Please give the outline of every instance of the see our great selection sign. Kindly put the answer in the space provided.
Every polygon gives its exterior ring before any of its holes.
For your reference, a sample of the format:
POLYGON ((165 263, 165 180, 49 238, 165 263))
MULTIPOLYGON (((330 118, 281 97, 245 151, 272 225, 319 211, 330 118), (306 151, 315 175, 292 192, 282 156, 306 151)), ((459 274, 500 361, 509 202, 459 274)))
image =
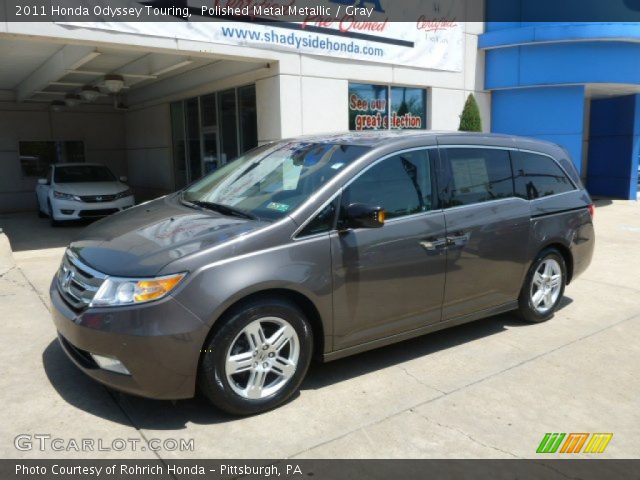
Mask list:
POLYGON ((426 89, 381 85, 350 83, 349 88, 348 106, 349 110, 349 129, 355 131, 390 129, 426 129, 427 125, 426 110, 426 89))

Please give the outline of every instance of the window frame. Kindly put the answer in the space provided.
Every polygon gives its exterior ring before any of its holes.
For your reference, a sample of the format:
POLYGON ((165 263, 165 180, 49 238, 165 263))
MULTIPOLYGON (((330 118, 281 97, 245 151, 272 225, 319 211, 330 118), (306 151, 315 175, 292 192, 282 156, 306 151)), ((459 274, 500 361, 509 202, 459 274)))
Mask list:
MULTIPOLYGON (((572 190, 534 199, 522 199, 529 202, 538 201, 572 193, 582 190, 580 186, 576 184, 572 177, 562 165, 560 161, 551 155, 541 152, 528 149, 511 149, 513 151, 521 153, 539 155, 551 159, 566 177, 573 188, 572 190)), ((515 172, 513 168, 514 164, 513 156, 511 162, 512 173, 514 184, 514 194, 515 192, 515 172)))
POLYGON ((507 153, 508 165, 511 176, 511 182, 513 195, 509 197, 505 197, 493 199, 481 202, 477 202, 461 205, 449 205, 451 194, 445 195, 443 190, 439 190, 438 194, 441 200, 441 205, 444 210, 450 210, 456 208, 470 207, 500 201, 504 201, 516 198, 515 191, 515 180, 513 172, 513 163, 512 152, 519 150, 512 147, 505 147, 489 145, 471 144, 455 145, 439 145, 440 163, 439 179, 443 187, 445 183, 445 177, 453 176, 453 171, 447 150, 452 149, 473 149, 496 150, 504 151, 507 153))
POLYGON ((385 225, 391 224, 409 219, 430 215, 442 211, 442 204, 440 196, 439 183, 439 174, 440 154, 438 145, 434 144, 424 146, 405 148, 385 155, 372 161, 351 177, 335 192, 303 223, 295 230, 291 237, 295 241, 299 241, 313 239, 319 237, 324 237, 338 230, 337 226, 340 213, 340 209, 343 192, 362 175, 378 164, 386 160, 405 153, 424 150, 428 151, 428 156, 429 166, 431 170, 430 174, 432 185, 433 207, 431 210, 394 218, 386 221, 385 225), (300 236, 305 229, 328 205, 334 201, 338 202, 332 229, 326 232, 305 236, 300 236), (431 151, 435 151, 436 157, 434 158, 431 151))

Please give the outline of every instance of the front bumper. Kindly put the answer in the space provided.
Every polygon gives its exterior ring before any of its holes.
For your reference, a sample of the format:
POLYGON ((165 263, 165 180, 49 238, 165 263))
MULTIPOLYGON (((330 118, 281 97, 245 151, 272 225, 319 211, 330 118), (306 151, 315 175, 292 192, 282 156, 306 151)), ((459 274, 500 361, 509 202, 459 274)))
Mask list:
POLYGON ((70 359, 86 374, 97 381, 117 390, 149 398, 160 399, 178 399, 194 397, 200 352, 209 330, 199 319, 171 297, 144 306, 92 309, 77 312, 71 309, 60 296, 55 278, 50 287, 53 320, 58 332, 61 346, 70 359), (118 358, 132 374, 124 375, 100 369, 88 353, 92 353, 118 358))
POLYGON ((109 202, 99 202, 93 203, 70 200, 54 199, 51 204, 54 220, 60 221, 65 220, 77 220, 91 218, 100 218, 126 209, 134 206, 135 200, 133 196, 129 196, 109 202))

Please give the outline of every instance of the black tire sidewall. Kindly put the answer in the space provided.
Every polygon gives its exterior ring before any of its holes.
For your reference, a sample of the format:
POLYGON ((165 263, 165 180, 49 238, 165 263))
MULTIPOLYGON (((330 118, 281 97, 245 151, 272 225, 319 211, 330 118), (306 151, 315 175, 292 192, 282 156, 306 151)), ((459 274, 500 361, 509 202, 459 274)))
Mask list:
POLYGON ((546 321, 553 317, 556 310, 564 295, 566 283, 566 265, 563 257, 559 251, 554 248, 544 250, 538 255, 528 271, 519 300, 519 308, 521 315, 527 322, 534 323, 538 323, 546 321), (560 292, 558 298, 553 306, 547 313, 543 314, 539 313, 533 305, 531 301, 530 290, 534 275, 541 263, 550 258, 556 260, 560 266, 562 274, 562 283, 560 292))
POLYGON ((218 321, 224 322, 206 344, 204 349, 199 372, 199 384, 202 391, 209 400, 219 408, 233 415, 250 415, 270 410, 285 402, 296 393, 308 369, 313 352, 313 335, 310 324, 301 311, 293 304, 287 301, 278 299, 269 300, 265 299, 243 306, 218 321), (226 356, 231 344, 242 330, 253 321, 267 317, 277 317, 285 320, 296 330, 300 345, 300 356, 295 374, 283 388, 273 395, 264 399, 256 400, 245 399, 234 392, 226 377, 225 370, 226 356))

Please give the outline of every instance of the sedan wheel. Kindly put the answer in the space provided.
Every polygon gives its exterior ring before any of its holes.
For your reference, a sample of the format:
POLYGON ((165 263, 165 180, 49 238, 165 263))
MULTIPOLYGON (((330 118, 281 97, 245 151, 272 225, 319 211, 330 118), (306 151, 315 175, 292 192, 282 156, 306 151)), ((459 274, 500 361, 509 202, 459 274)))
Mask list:
POLYGON ((248 415, 266 411, 282 404, 296 393, 307 371, 313 351, 313 332, 305 315, 296 305, 282 298, 259 297, 238 306, 218 320, 211 338, 207 341, 203 350, 198 380, 201 390, 210 401, 220 409, 235 415, 248 415))

